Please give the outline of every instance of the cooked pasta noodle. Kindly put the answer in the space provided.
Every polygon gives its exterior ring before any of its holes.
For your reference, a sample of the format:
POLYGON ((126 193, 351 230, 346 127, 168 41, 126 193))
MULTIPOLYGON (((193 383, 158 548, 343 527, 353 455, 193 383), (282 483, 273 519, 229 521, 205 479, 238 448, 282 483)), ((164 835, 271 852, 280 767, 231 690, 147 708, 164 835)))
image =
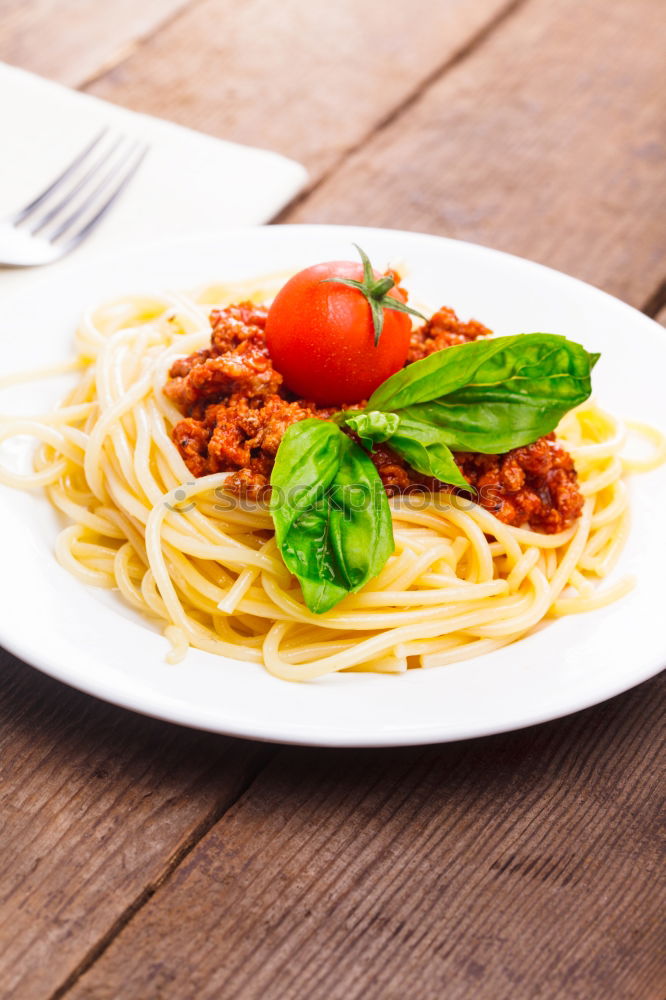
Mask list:
MULTIPOLYGON (((566 415, 557 432, 575 460, 585 504, 581 517, 567 530, 551 535, 506 525, 472 501, 443 493, 391 499, 396 549, 378 576, 324 615, 311 614, 277 550, 269 510, 225 493, 226 473, 193 480, 169 433, 181 415, 162 391, 170 365, 178 357, 204 347, 209 338, 208 312, 212 304, 248 295, 248 288, 211 286, 195 294, 124 298, 86 314, 77 333, 77 358, 71 362, 25 375, 25 379, 78 371, 78 382, 57 410, 29 418, 0 416, 0 441, 27 434, 38 442, 33 471, 25 474, 0 467, 0 481, 15 488, 42 490, 69 522, 56 541, 56 558, 84 583, 116 589, 129 604, 160 625, 171 647, 166 659, 180 661, 190 647, 264 665, 276 677, 305 681, 331 672, 354 670, 401 673, 411 667, 442 665, 487 653, 522 637, 548 617, 597 608, 621 597, 632 585, 627 579, 600 590, 594 585, 614 568, 630 526, 626 473, 652 468, 666 457, 665 437, 651 427, 621 422, 590 401, 566 415), (651 453, 646 458, 622 458, 627 433, 641 436, 651 453)), ((0 386, 19 383, 23 376, 10 376, 0 386)), ((266 281, 261 296, 269 295, 275 284, 266 281)))

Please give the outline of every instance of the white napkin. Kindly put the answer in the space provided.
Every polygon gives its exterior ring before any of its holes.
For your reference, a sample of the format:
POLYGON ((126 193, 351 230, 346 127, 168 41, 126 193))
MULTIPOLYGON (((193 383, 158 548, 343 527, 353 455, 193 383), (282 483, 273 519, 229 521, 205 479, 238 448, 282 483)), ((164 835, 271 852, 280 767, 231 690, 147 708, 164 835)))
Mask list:
MULTIPOLYGON (((106 124, 115 131, 150 142, 150 152, 117 204, 76 254, 100 254, 117 248, 231 226, 266 223, 303 188, 308 175, 301 165, 275 153, 220 140, 168 122, 121 108, 66 88, 0 62, 0 217, 30 201, 106 124)), ((0 294, 26 285, 46 269, 10 270, 0 268, 0 294)))

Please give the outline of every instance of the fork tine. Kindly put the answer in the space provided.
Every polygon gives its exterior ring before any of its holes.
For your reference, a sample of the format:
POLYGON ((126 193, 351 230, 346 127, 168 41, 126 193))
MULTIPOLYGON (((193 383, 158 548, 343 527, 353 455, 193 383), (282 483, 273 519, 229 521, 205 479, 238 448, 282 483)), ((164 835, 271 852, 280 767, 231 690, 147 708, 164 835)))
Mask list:
POLYGON ((112 145, 108 150, 98 157, 73 186, 69 188, 63 197, 41 217, 29 226, 30 233, 34 235, 40 232, 70 204, 78 193, 87 186, 89 181, 99 174, 102 167, 109 162, 123 141, 122 135, 112 145))
MULTIPOLYGON (((137 142, 133 148, 133 152, 139 154, 134 156, 133 160, 129 157, 129 165, 117 180, 115 186, 108 196, 106 200, 86 223, 72 236, 66 241, 65 246, 68 251, 72 249, 88 236, 104 217, 127 186, 138 170, 149 150, 149 145, 137 142)), ((99 194, 108 187, 112 180, 117 178, 119 167, 128 162, 128 158, 124 159, 123 164, 119 164, 106 174, 102 181, 86 200, 49 238, 53 242, 65 233, 93 204, 99 194)))
POLYGON ((93 139, 45 189, 30 202, 11 216, 7 221, 13 224, 17 224, 27 218, 36 209, 55 191, 59 188, 86 159, 101 141, 108 131, 108 127, 104 127, 93 139))

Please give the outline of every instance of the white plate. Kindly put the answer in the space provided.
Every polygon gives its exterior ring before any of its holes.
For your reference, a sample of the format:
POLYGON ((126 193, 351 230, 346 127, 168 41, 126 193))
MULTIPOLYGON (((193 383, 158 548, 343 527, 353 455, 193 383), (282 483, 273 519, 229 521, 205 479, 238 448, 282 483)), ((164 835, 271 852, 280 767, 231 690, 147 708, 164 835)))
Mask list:
MULTIPOLYGON (((663 566, 666 553, 666 468, 633 479, 633 528, 617 574, 634 573, 639 583, 630 595, 611 607, 558 620, 512 646, 462 664, 392 676, 355 674, 335 675, 307 684, 290 684, 271 677, 263 668, 192 651, 178 667, 165 664, 166 641, 110 592, 85 587, 59 566, 52 555, 57 519, 43 498, 0 487, 0 643, 21 658, 66 683, 107 700, 167 720, 233 735, 316 745, 381 746, 453 740, 504 731, 551 719, 599 702, 656 674, 666 661, 663 566)), ((355 255, 351 243, 361 244, 378 266, 399 264, 413 296, 434 306, 450 303, 462 317, 475 316, 501 335, 538 330, 564 334, 603 354, 594 372, 597 400, 612 411, 666 428, 663 380, 666 369, 666 331, 643 315, 598 290, 539 265, 473 245, 414 233, 326 226, 285 226, 226 232, 140 249, 90 264, 80 255, 58 274, 36 279, 31 291, 1 304, 2 373, 68 356, 74 327, 84 307, 124 292, 187 288, 209 280, 234 279, 355 255)), ((43 412, 61 393, 63 387, 36 383, 27 389, 7 391, 0 396, 0 412, 43 412)), ((1 447, 0 458, 25 464, 30 444, 16 439, 1 447)))

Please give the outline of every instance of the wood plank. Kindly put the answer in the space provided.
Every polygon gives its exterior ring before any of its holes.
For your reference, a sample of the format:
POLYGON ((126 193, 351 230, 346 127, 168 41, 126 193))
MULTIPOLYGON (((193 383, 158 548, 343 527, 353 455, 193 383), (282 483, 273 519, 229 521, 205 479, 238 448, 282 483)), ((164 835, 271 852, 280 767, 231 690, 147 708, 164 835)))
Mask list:
POLYGON ((117 709, 68 689, 11 658, 0 649, 0 812, 3 821, 0 842, 0 994, 5 1000, 47 997, 71 974, 116 922, 126 919, 136 905, 149 895, 190 847, 242 791, 266 757, 265 748, 185 730, 117 709))
POLYGON ((334 3, 313 3, 309 0, 244 0, 202 0, 140 46, 131 57, 85 89, 92 94, 232 140, 268 147, 302 160, 316 180, 432 76, 515 4, 516 0, 440 0, 434 5, 431 0, 372 0, 361 5, 355 0, 338 0, 334 3))
POLYGON ((308 199, 285 216, 284 221, 368 224, 420 230, 465 239, 533 258, 598 285, 641 308, 666 272, 666 189, 664 179, 666 134, 662 95, 666 92, 666 26, 661 0, 559 0, 534 0, 511 15, 485 42, 426 91, 415 104, 366 143, 308 199))
POLYGON ((92 3, 85 0, 0 0, 0 59, 72 87, 81 86, 84 82, 128 55, 138 40, 150 35, 160 25, 187 4, 187 0, 115 0, 111 3, 92 3))
POLYGON ((660 770, 656 736, 664 716, 664 678, 597 708, 557 722, 516 733, 436 748, 387 752, 282 750, 240 801, 223 818, 68 995, 68 1000, 100 1000, 118 996, 177 997, 181 1000, 227 997, 326 1000, 394 1000, 413 996, 428 1000, 570 1000, 658 1000, 666 983, 666 964, 659 946, 659 900, 654 881, 663 857, 656 839, 660 770))
MULTIPOLYGON (((662 280, 653 288, 652 292, 643 306, 643 311, 649 316, 663 322, 663 317, 666 316, 666 277, 662 277, 662 280)), ((664 266, 666 269, 666 261, 664 261, 664 266)))

